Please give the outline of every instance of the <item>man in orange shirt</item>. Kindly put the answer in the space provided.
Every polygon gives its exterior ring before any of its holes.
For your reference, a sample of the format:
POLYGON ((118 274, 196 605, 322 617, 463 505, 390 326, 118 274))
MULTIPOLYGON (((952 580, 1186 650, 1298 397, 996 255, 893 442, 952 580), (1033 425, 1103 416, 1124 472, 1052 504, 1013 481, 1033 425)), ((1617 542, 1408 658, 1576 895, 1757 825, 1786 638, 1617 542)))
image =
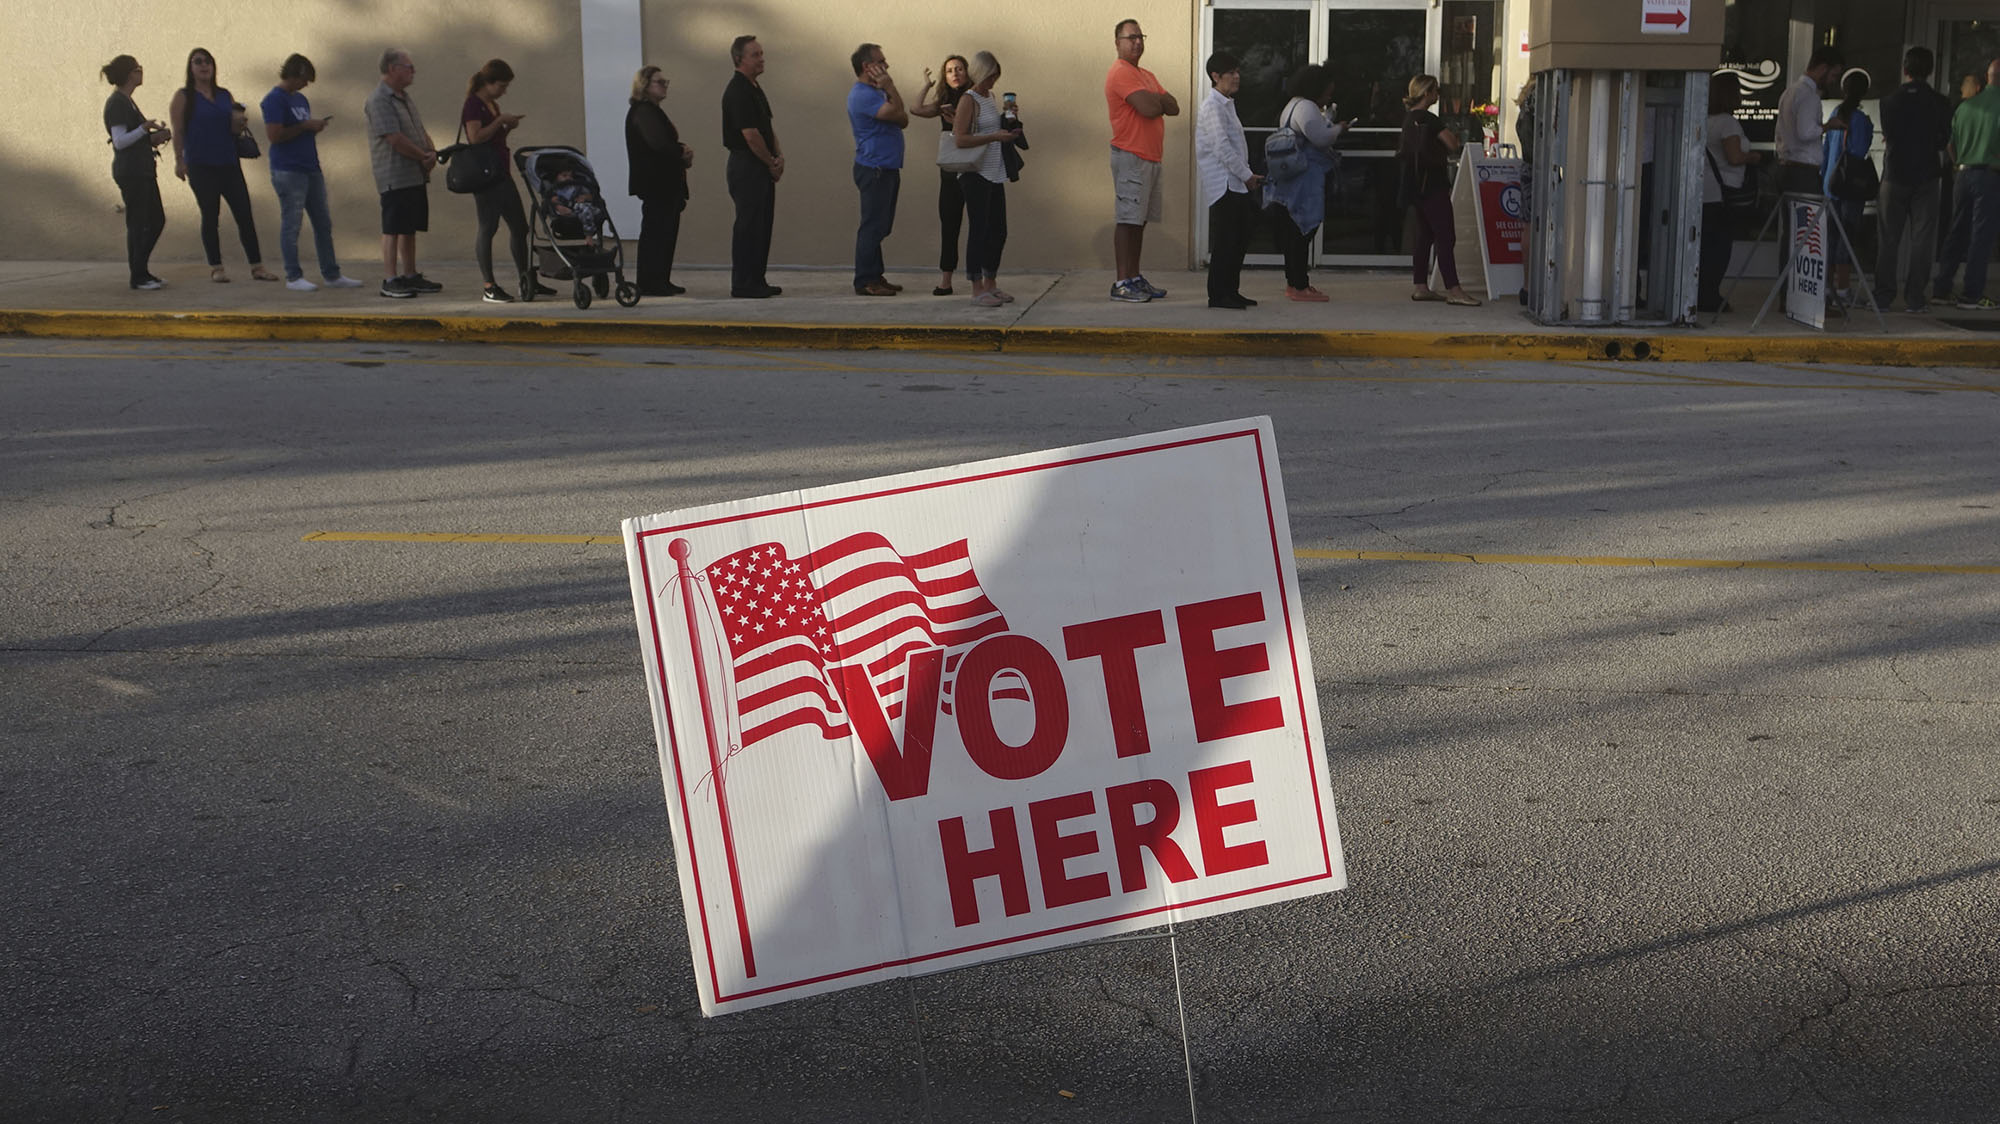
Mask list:
POLYGON ((1180 114, 1178 103, 1152 73, 1136 65, 1144 53, 1146 37, 1135 19, 1120 20, 1114 29, 1117 57, 1106 78, 1105 91, 1112 131, 1110 155, 1116 201, 1114 251, 1117 280, 1111 288, 1110 299, 1138 303, 1165 297, 1167 291, 1154 287, 1139 273, 1145 224, 1162 219, 1161 165, 1166 117, 1180 114))

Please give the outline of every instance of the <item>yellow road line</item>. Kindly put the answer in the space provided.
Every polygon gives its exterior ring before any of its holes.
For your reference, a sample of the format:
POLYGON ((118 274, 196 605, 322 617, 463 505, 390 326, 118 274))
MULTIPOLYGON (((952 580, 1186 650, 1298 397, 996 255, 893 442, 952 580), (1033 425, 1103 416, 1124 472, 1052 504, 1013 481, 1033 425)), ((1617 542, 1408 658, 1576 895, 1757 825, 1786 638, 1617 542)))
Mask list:
MULTIPOLYGON (((1296 558, 1310 560, 1628 567, 1989 575, 2000 574, 2000 565, 1972 565, 1779 560, 1746 560, 1652 557, 1532 555, 1518 554, 1469 554, 1312 549, 1304 548, 1293 551, 1296 558)), ((371 542, 563 545, 623 545, 620 534, 521 534, 421 532, 352 532, 318 531, 303 536, 302 542, 371 542)))
POLYGON ((1652 557, 1477 554, 1298 549, 1294 553, 1297 558, 1320 560, 1344 560, 1615 567, 1693 568, 1717 569, 1950 574, 2000 574, 2000 565, 1968 565, 1787 560, 1743 560, 1652 557))

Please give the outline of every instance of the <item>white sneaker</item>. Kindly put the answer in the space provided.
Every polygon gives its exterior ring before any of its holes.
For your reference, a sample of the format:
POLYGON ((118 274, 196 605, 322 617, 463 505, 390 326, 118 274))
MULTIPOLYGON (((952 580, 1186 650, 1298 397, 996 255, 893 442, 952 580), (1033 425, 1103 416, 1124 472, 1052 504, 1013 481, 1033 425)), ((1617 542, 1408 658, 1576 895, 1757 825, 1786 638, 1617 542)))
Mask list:
POLYGON ((326 288, 354 288, 362 286, 362 282, 343 275, 324 282, 326 288))
POLYGON ((291 291, 302 292, 308 292, 317 290, 317 285, 301 276, 286 282, 286 288, 291 291))

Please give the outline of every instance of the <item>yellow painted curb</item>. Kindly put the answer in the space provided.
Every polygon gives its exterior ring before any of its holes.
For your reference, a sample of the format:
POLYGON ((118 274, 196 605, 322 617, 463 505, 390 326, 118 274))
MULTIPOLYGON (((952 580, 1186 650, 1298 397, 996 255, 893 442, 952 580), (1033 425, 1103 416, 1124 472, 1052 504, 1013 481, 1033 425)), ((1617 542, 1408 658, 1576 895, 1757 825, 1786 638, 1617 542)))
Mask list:
POLYGON ((778 348, 1251 357, 1425 359, 1472 361, 1620 361, 1814 363, 1908 367, 2000 367, 2000 347, 1990 340, 1859 336, 1710 336, 1695 328, 1649 335, 1566 331, 1498 333, 1310 330, 1222 331, 1089 326, 871 325, 548 318, 510 318, 459 316, 272 315, 218 312, 157 313, 86 310, 0 310, 0 335, 68 339, 157 339, 308 342, 417 342, 778 348))

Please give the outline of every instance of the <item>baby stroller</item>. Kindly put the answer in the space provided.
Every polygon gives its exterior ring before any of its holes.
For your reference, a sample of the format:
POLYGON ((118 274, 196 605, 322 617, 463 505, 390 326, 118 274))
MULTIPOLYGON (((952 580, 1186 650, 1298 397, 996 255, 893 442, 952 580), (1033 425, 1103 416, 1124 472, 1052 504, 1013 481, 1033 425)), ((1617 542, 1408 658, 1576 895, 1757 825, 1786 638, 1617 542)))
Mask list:
POLYGON ((514 158, 531 193, 529 272, 521 287, 523 300, 534 300, 538 273, 573 280, 573 300, 579 310, 590 307, 593 289, 598 297, 614 294, 620 307, 635 307, 641 295, 637 285, 623 278, 622 245, 588 160, 578 149, 566 146, 539 146, 515 151, 514 158))

